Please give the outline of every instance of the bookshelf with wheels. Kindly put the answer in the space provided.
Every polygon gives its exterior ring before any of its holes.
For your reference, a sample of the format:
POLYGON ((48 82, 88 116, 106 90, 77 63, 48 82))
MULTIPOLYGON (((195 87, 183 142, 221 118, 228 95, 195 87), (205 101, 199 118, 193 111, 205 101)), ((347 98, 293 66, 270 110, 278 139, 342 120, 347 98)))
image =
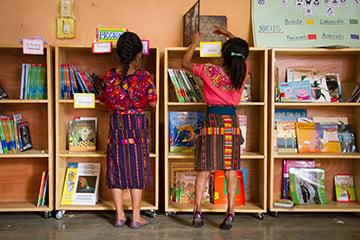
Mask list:
POLYGON ((274 120, 275 116, 275 111, 281 109, 299 109, 307 110, 307 117, 347 117, 350 125, 352 126, 357 142, 357 151, 359 151, 360 121, 360 103, 346 102, 346 100, 350 97, 356 82, 360 80, 360 49, 271 49, 271 73, 269 119, 269 200, 269 210, 276 216, 281 212, 360 212, 360 152, 348 153, 279 153, 273 148, 276 143, 276 136, 274 120), (276 81, 285 82, 286 68, 295 66, 316 68, 321 73, 340 73, 342 93, 345 102, 276 102, 275 93, 276 81), (316 166, 325 170, 325 189, 329 204, 314 204, 296 205, 292 208, 284 208, 276 207, 272 204, 281 199, 282 192, 283 160, 315 160, 316 166), (356 193, 356 202, 350 203, 341 203, 336 201, 334 182, 334 176, 340 174, 352 174, 354 178, 355 189, 356 193))
POLYGON ((44 46, 44 55, 25 55, 21 45, 0 45, 0 87, 8 94, 8 98, 0 99, 1 115, 21 114, 23 121, 28 122, 31 137, 32 149, 0 154, 0 183, 1 187, 0 196, 0 212, 44 212, 44 217, 49 218, 54 207, 53 193, 54 173, 53 159, 54 153, 53 138, 54 134, 53 121, 53 100, 52 89, 53 85, 52 66, 53 47, 49 46, 44 46), (46 70, 44 77, 46 84, 45 91, 48 93, 46 98, 37 100, 21 99, 22 63, 35 64, 42 64, 46 70), (43 206, 37 207, 38 197, 43 171, 48 171, 48 181, 46 193, 46 200, 43 206))
MULTIPOLYGON (((116 57, 114 49, 112 54, 92 54, 90 46, 57 46, 55 53, 55 60, 56 82, 55 86, 56 126, 56 183, 55 200, 56 218, 61 219, 64 215, 65 211, 82 211, 115 210, 110 190, 106 187, 106 150, 109 127, 109 114, 111 113, 106 110, 106 106, 100 104, 99 100, 96 100, 94 109, 84 109, 74 108, 74 100, 67 100, 61 99, 60 90, 60 68, 61 64, 70 64, 82 71, 95 74, 100 77, 110 68, 118 66, 118 61, 116 57), (61 205, 61 199, 67 166, 69 162, 101 163, 101 167, 99 187, 99 199, 96 205, 61 205), (78 152, 70 152, 67 143, 68 135, 68 122, 77 116, 86 117, 97 117, 97 126, 96 151, 78 152)), ((151 185, 147 186, 143 194, 143 199, 141 205, 141 210, 145 211, 151 216, 155 216, 155 212, 158 208, 158 167, 159 152, 158 154, 159 142, 158 134, 159 128, 159 103, 157 106, 151 110, 151 139, 150 161, 153 177, 153 181, 151 185)), ((151 48, 149 56, 144 56, 144 69, 148 70, 153 76, 156 83, 156 87, 159 95, 159 50, 156 48, 151 48)), ((129 191, 124 191, 124 210, 131 210, 131 200, 129 191)))
MULTIPOLYGON (((254 213, 258 218, 262 219, 267 207, 266 199, 267 185, 267 107, 267 49, 251 48, 249 59, 249 71, 252 75, 252 102, 241 102, 237 109, 237 114, 247 115, 247 130, 246 149, 241 155, 241 167, 247 169, 246 191, 245 195, 246 205, 236 205, 236 212, 243 213, 254 213)), ((182 47, 166 48, 164 55, 164 123, 165 127, 164 131, 165 153, 165 210, 167 214, 174 214, 178 212, 193 212, 193 204, 181 203, 174 201, 170 198, 170 185, 171 171, 171 165, 174 163, 194 163, 194 154, 184 153, 174 153, 170 152, 169 134, 169 112, 176 111, 206 111, 206 104, 201 102, 178 102, 172 83, 168 74, 168 69, 181 69, 182 59, 187 49, 182 47)), ((203 212, 226 212, 226 205, 218 205, 207 203, 202 206, 203 212)), ((199 54, 199 50, 196 50, 193 61, 199 63, 212 63, 221 64, 221 58, 200 58, 199 54)))

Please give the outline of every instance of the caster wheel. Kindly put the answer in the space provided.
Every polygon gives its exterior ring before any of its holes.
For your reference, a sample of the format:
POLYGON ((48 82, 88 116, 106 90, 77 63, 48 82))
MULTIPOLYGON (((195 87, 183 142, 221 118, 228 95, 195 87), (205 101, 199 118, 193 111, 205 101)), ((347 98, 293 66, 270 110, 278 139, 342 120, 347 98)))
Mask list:
POLYGON ((146 211, 144 214, 149 217, 151 218, 155 218, 157 214, 156 213, 154 210, 149 210, 151 211, 146 211))
POLYGON ((58 210, 57 212, 56 210, 55 218, 58 220, 60 220, 64 218, 65 211, 63 210, 58 210))
POLYGON ((169 217, 176 218, 176 212, 166 212, 165 215, 169 217))
POLYGON ((271 212, 270 215, 275 218, 278 218, 278 212, 271 212))
POLYGON ((52 217, 52 213, 50 211, 46 211, 46 213, 45 211, 43 217, 46 219, 48 219, 52 217))
POLYGON ((262 213, 256 213, 255 216, 257 218, 260 220, 263 220, 264 218, 264 214, 262 213))

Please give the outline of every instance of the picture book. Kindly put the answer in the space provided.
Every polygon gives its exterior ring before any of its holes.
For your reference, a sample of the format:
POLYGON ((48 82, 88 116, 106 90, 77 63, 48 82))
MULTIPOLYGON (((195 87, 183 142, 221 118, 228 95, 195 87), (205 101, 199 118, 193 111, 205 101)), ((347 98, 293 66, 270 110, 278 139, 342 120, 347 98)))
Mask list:
POLYGON ((176 202, 181 203, 194 204, 195 196, 195 186, 196 174, 198 174, 194 171, 178 171, 176 172, 175 173, 175 178, 176 186, 175 195, 176 202))
POLYGON ((342 90, 341 83, 340 74, 338 73, 327 73, 325 76, 326 84, 329 92, 330 98, 330 102, 343 102, 342 90))
POLYGON ((313 122, 297 122, 296 125, 296 132, 297 138, 298 152, 301 153, 317 153, 321 152, 321 144, 317 129, 316 130, 315 123, 313 122))
POLYGON ((169 161, 169 184, 170 200, 175 201, 176 194, 175 189, 179 187, 179 182, 175 182, 176 172, 183 171, 194 171, 194 163, 192 162, 177 162, 169 161))
POLYGON ((351 130, 350 125, 346 124, 341 124, 339 125, 338 126, 338 130, 339 138, 341 146, 341 151, 342 153, 346 153, 357 152, 357 148, 356 144, 355 135, 351 130))
POLYGON ((331 102, 332 98, 330 96, 330 92, 328 88, 327 82, 325 77, 321 76, 315 78, 315 77, 310 80, 312 92, 312 102, 331 102))
POLYGON ((356 200, 355 188, 354 183, 353 175, 347 174, 340 174, 335 176, 334 177, 335 184, 336 200, 338 202, 355 202, 356 200))
POLYGON ((289 82, 290 82, 311 81, 314 76, 318 73, 318 70, 316 68, 302 67, 288 67, 286 70, 286 81, 289 82))
POLYGON ((96 118, 88 119, 83 119, 85 118, 81 119, 75 119, 69 122, 69 138, 68 136, 69 141, 68 143, 69 147, 69 151, 95 151, 96 149, 96 141, 97 127, 97 123, 96 118))
POLYGON ((283 173, 282 192, 282 198, 285 199, 289 199, 289 168, 315 168, 315 160, 283 160, 283 173))
POLYGON ((240 128, 242 137, 244 140, 243 144, 241 144, 240 148, 241 152, 245 152, 246 150, 246 141, 247 135, 246 137, 247 133, 247 115, 238 115, 239 126, 240 128))
MULTIPOLYGON (((223 170, 216 170, 213 175, 211 181, 213 181, 213 189, 211 189, 211 203, 216 205, 217 204, 227 204, 228 201, 227 196, 227 192, 225 175, 223 170)), ((236 191, 236 198, 235 203, 241 205, 245 205, 245 184, 246 180, 244 178, 244 171, 237 171, 238 185, 236 191)))
POLYGON ((297 122, 297 119, 307 117, 307 110, 305 109, 277 109, 275 110, 274 119, 275 126, 276 128, 276 123, 281 121, 282 122, 297 122))
POLYGON ((200 18, 199 23, 199 27, 200 31, 199 32, 203 34, 203 41, 208 42, 214 42, 221 41, 223 44, 227 39, 226 37, 222 35, 218 35, 213 33, 214 29, 214 25, 222 28, 223 29, 227 29, 227 18, 226 16, 206 15, 201 15, 200 18))
POLYGON ((99 185, 100 171, 100 163, 95 163, 69 162, 67 168, 64 182, 62 195, 61 202, 62 205, 95 205, 98 200, 99 185))
POLYGON ((341 153, 341 148, 340 141, 338 135, 338 128, 337 124, 331 123, 315 123, 315 127, 317 131, 320 143, 321 149, 320 147, 321 152, 328 153, 341 153))
POLYGON ((192 38, 196 32, 199 32, 200 28, 200 1, 196 1, 194 5, 184 14, 183 19, 183 46, 186 47, 190 45, 192 41, 192 38))
POLYGON ((323 169, 315 168, 289 168, 290 187, 290 191, 291 197, 295 204, 327 204, 328 202, 326 193, 325 188, 325 172, 323 169))
POLYGON ((277 149, 279 153, 296 153, 297 151, 296 137, 295 126, 295 122, 281 122, 281 121, 277 123, 277 149))
POLYGON ((280 91, 280 101, 283 102, 309 102, 312 100, 311 95, 311 85, 309 81, 305 80, 306 81, 290 82, 284 82, 280 83, 279 89, 280 91))
POLYGON ((205 116, 203 112, 169 112, 169 134, 170 148, 170 152, 174 153, 179 152, 183 153, 185 152, 192 153, 194 150, 195 141, 198 134, 202 126, 203 122, 205 116))

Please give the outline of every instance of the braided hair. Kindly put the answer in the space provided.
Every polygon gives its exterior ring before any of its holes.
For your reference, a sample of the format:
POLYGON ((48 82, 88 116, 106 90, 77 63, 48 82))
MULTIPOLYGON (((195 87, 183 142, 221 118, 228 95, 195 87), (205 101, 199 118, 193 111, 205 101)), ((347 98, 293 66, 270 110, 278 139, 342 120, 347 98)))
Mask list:
POLYGON ((249 47, 248 43, 244 40, 240 38, 231 38, 224 43, 222 50, 222 54, 224 62, 225 67, 230 70, 230 76, 232 83, 233 88, 237 89, 237 90, 241 89, 244 80, 246 76, 247 68, 246 64, 246 60, 249 55, 249 47))
POLYGON ((140 52, 142 52, 143 47, 140 38, 135 33, 131 32, 124 32, 119 38, 117 42, 117 47, 116 51, 122 65, 122 73, 123 77, 127 77, 130 66, 131 63, 140 52))

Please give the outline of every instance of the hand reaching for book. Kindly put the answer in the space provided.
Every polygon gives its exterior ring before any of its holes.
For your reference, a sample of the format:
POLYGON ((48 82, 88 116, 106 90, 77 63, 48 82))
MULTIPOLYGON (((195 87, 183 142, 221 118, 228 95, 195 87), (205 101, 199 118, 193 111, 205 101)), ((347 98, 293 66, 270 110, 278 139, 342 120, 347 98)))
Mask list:
POLYGON ((230 32, 225 29, 222 28, 218 26, 214 26, 214 28, 213 33, 217 35, 222 35, 229 38, 234 38, 235 36, 230 32))
POLYGON ((193 36, 192 41, 193 45, 196 45, 197 46, 203 38, 203 34, 202 34, 198 32, 196 32, 193 36))

